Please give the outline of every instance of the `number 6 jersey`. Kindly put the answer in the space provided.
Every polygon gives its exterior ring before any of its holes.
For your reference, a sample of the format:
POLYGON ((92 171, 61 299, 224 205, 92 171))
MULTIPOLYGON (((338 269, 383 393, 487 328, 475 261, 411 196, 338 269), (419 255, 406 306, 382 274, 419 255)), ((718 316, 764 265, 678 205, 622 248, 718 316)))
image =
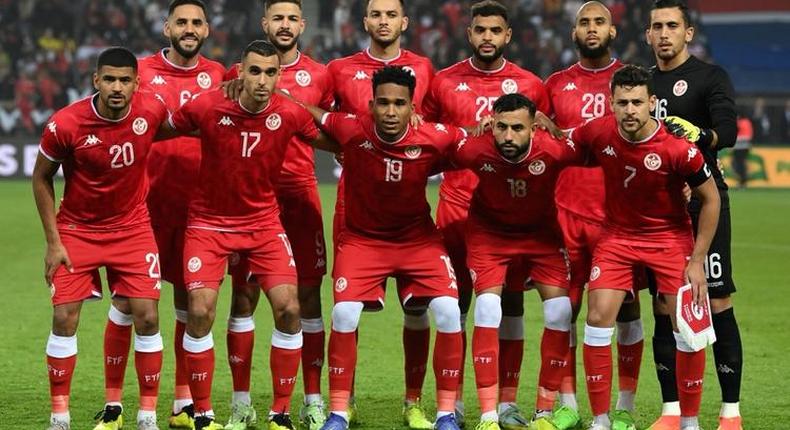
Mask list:
POLYGON ((56 112, 44 128, 40 144, 40 153, 52 162, 62 163, 65 180, 65 190, 57 217, 58 224, 63 225, 72 230, 118 230, 150 222, 149 215, 145 202, 148 190, 148 181, 146 175, 146 161, 159 125, 167 119, 168 112, 164 104, 151 93, 137 91, 132 97, 128 113, 121 119, 113 120, 102 117, 95 108, 98 94, 78 101, 56 112))

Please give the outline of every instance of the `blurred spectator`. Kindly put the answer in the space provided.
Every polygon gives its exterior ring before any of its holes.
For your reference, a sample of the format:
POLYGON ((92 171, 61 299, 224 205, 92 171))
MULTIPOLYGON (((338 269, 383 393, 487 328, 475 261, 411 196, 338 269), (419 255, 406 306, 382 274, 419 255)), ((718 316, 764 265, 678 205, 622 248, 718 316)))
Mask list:
POLYGON ((737 137, 735 145, 733 149, 732 167, 737 177, 739 188, 745 188, 748 181, 748 165, 747 161, 752 142, 754 135, 752 123, 750 119, 746 116, 739 115, 737 122, 737 137))

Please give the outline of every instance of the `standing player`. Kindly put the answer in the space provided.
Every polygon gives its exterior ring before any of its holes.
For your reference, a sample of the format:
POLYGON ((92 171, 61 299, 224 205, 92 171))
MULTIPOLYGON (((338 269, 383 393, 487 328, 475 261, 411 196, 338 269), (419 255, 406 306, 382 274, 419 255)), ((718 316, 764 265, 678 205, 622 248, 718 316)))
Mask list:
POLYGON ((545 131, 533 132, 536 105, 522 94, 508 94, 497 99, 493 106, 493 138, 472 139, 459 148, 453 158, 453 164, 474 173, 480 181, 473 192, 465 236, 468 253, 467 260, 476 294, 475 321, 472 350, 482 415, 478 430, 513 428, 512 423, 500 426, 496 408, 499 346, 497 341, 502 315, 500 299, 504 290, 519 291, 534 287, 538 290, 543 301, 545 326, 541 346, 541 362, 535 418, 535 426, 555 421, 561 429, 573 428, 579 421, 578 414, 552 417, 551 411, 567 364, 571 318, 571 304, 568 295, 569 270, 561 232, 557 219, 554 191, 559 172, 568 164, 582 162, 573 145, 553 138, 545 131))
MULTIPOLYGON (((135 325, 135 362, 140 390, 140 403, 137 418, 137 429, 156 430, 156 411, 163 347, 158 325, 158 301, 161 289, 157 247, 149 224, 150 220, 145 200, 147 194, 146 161, 158 127, 167 117, 167 108, 155 99, 153 94, 138 92, 137 59, 125 48, 110 48, 100 54, 94 79, 95 95, 77 102, 57 112, 46 126, 33 174, 33 191, 48 245, 45 261, 45 278, 52 292, 53 326, 47 345, 47 361, 52 405, 51 430, 68 430, 70 426, 69 404, 70 386, 76 361, 77 347, 76 332, 83 300, 102 297, 99 267, 107 270, 107 280, 115 302, 124 304, 131 315, 122 314, 111 307, 110 317, 125 326, 135 325), (56 216, 52 177, 63 164, 66 186, 60 208, 56 216)), ((107 402, 96 429, 118 429, 123 425, 121 397, 125 357, 106 357, 122 368, 120 386, 106 389, 107 402)), ((105 348, 114 340, 105 338, 105 348)), ((130 346, 127 339, 125 355, 130 346)))
MULTIPOLYGON (((303 334, 302 367, 304 382, 304 406, 300 412, 300 420, 307 430, 319 430, 325 420, 324 407, 320 388, 321 372, 324 360, 325 333, 321 312, 321 283, 326 270, 326 257, 321 206, 315 174, 314 150, 296 137, 288 149, 276 189, 276 194, 281 213, 281 222, 292 245, 298 276, 298 293, 303 334)), ((298 50, 297 42, 305 27, 300 0, 268 0, 265 5, 265 12, 261 24, 265 34, 277 50, 281 65, 281 74, 277 87, 301 102, 329 110, 332 104, 331 82, 326 68, 298 50)), ((231 271, 233 275, 233 302, 227 338, 229 361, 233 378, 233 397, 231 418, 226 428, 234 430, 254 422, 255 412, 251 405, 249 390, 254 334, 253 312, 258 301, 260 289, 255 283, 247 286, 248 263, 242 258, 231 271)), ((238 67, 232 67, 226 78, 236 78, 238 67)))
MULTIPOLYGON (((430 60, 401 48, 401 36, 408 26, 409 20, 404 13, 403 0, 368 0, 363 24, 370 37, 370 46, 365 50, 350 56, 332 61, 327 65, 329 73, 333 80, 333 89, 337 110, 362 116, 368 114, 372 93, 371 80, 374 73, 386 65, 400 66, 413 73, 417 82, 412 100, 418 113, 422 113, 422 103, 434 74, 430 60)), ((416 430, 433 428, 419 403, 426 370, 430 337, 430 322, 426 313, 407 310, 404 315, 403 341, 405 358, 404 364, 406 392, 404 406, 404 420, 408 427, 416 430)), ((334 216, 333 243, 338 243, 340 233, 345 227, 344 174, 338 184, 338 195, 334 216)), ((355 406, 352 395, 351 406, 351 423, 355 421, 355 406)))
MULTIPOLYGON (((505 59, 503 53, 512 36, 507 9, 497 1, 487 0, 474 4, 471 8, 472 21, 467 31, 469 42, 474 52, 473 56, 437 73, 432 83, 424 108, 427 119, 462 126, 472 126, 491 113, 494 101, 504 94, 522 93, 535 103, 540 111, 549 112, 550 106, 545 89, 539 78, 505 59)), ((474 172, 467 170, 445 171, 437 212, 437 221, 459 280, 459 291, 463 327, 470 306, 473 289, 466 262, 467 255, 464 237, 467 214, 477 178, 474 172)), ((524 345, 523 312, 523 292, 506 290, 503 300, 504 312, 500 334, 499 393, 499 407, 500 423, 506 428, 524 428, 528 422, 515 405, 524 345)), ((456 408, 460 419, 464 410, 459 391, 459 400, 456 408)))
POLYGON ((344 151, 347 186, 347 211, 346 226, 339 237, 333 270, 335 303, 332 316, 332 332, 329 344, 330 415, 322 430, 347 430, 349 423, 347 412, 357 356, 356 332, 363 309, 375 310, 383 308, 385 282, 388 277, 399 277, 398 292, 403 309, 424 312, 426 308, 434 313, 437 333, 433 359, 437 390, 437 430, 455 430, 459 428, 454 417, 454 402, 459 381, 462 345, 456 281, 451 264, 432 219, 425 192, 428 177, 438 169, 440 160, 451 148, 466 136, 462 129, 427 122, 417 129, 409 126, 414 110, 412 99, 416 85, 414 76, 403 68, 387 66, 373 75, 372 83, 374 98, 369 104, 370 114, 358 117, 352 114, 328 113, 311 107, 314 117, 321 118, 322 127, 340 143, 344 151))
MULTIPOLYGON (((199 140, 193 137, 181 137, 160 142, 153 147, 148 163, 148 173, 151 189, 148 198, 148 205, 162 263, 162 278, 173 285, 176 320, 174 341, 175 361, 175 391, 172 414, 169 419, 169 426, 173 428, 191 429, 194 412, 184 360, 183 338, 187 317, 187 293, 183 279, 183 243, 187 219, 187 209, 194 185, 198 179, 200 152, 199 140)), ((163 31, 171 46, 139 61, 140 87, 156 93, 163 98, 169 110, 174 112, 195 95, 219 85, 224 72, 223 66, 200 55, 200 49, 210 32, 205 6, 201 0, 174 0, 170 3, 163 31)), ((123 332, 124 328, 114 320, 110 317, 104 337, 118 339, 118 348, 114 351, 108 351, 107 356, 127 356, 129 334, 123 332)), ((112 368, 108 365, 106 371, 117 375, 121 387, 123 379, 123 367, 112 368)))
POLYGON ((191 391, 195 404, 195 430, 223 428, 215 422, 210 398, 214 367, 213 337, 211 333, 219 288, 228 256, 235 252, 248 258, 251 273, 256 277, 270 302, 275 322, 271 343, 270 362, 274 392, 268 426, 270 430, 293 429, 288 411, 301 357, 302 340, 297 293, 295 265, 288 239, 281 226, 273 185, 281 170, 287 147, 295 135, 304 141, 316 145, 323 141, 309 114, 295 103, 273 92, 281 70, 274 45, 264 41, 254 41, 244 50, 240 75, 243 89, 238 102, 226 100, 221 90, 210 91, 194 98, 173 115, 169 128, 180 133, 189 133, 199 130, 201 134, 201 161, 199 187, 189 209, 189 218, 184 247, 185 279, 189 296, 189 317, 183 341, 191 391))
MULTIPOLYGON (((579 62, 549 77, 546 82, 555 121, 560 128, 567 130, 581 125, 585 122, 611 113, 609 84, 612 76, 623 64, 612 58, 610 44, 616 35, 616 30, 612 23, 610 11, 598 1, 584 3, 577 13, 572 37, 579 53, 579 62)), ((573 308, 573 322, 571 332, 571 347, 568 359, 569 374, 563 379, 560 397, 562 406, 578 411, 576 396, 576 349, 577 339, 575 322, 581 308, 584 286, 589 278, 592 256, 604 222, 604 183, 602 170, 598 167, 569 167, 561 173, 557 184, 556 197, 559 218, 568 251, 571 268, 571 282, 570 295, 573 308)), ((627 300, 617 318, 618 381, 619 385, 618 401, 613 416, 614 428, 626 429, 635 424, 632 415, 644 341, 638 300, 627 300)), ((555 415, 565 413, 558 410, 555 415)))
MULTIPOLYGON (((585 327, 584 362, 589 397, 594 418, 590 430, 607 430, 612 428, 609 415, 612 378, 611 338, 619 308, 628 294, 633 295, 632 271, 636 268, 649 268, 655 275, 659 293, 670 308, 675 309, 678 288, 691 283, 695 303, 699 305, 706 301, 707 289, 703 266, 706 253, 715 232, 719 209, 719 197, 710 171, 698 149, 687 140, 671 135, 660 122, 649 115, 656 103, 650 75, 644 68, 628 65, 614 73, 611 85, 611 103, 614 114, 593 120, 572 131, 572 141, 585 149, 603 169, 606 194, 606 221, 593 257, 589 288, 587 323, 585 327), (685 207, 684 184, 690 185, 702 204, 699 228, 695 239, 685 207)), ((694 351, 678 331, 672 318, 677 344, 678 386, 683 417, 680 428, 684 430, 698 430, 697 417, 701 400, 706 350, 694 351)))
MULTIPOLYGON (((734 146, 737 134, 736 114, 733 87, 725 70, 718 66, 708 64, 690 55, 687 47, 694 35, 694 29, 690 24, 688 10, 684 2, 677 0, 662 0, 657 2, 651 12, 647 38, 653 49, 657 64, 652 73, 658 101, 654 116, 660 121, 670 115, 690 121, 682 126, 688 130, 700 130, 697 145, 711 169, 721 198, 721 210, 718 227, 710 250, 705 261, 706 276, 710 290, 712 318, 717 340, 713 347, 714 357, 722 395, 719 425, 720 430, 739 430, 741 426, 739 403, 743 356, 739 329, 735 317, 731 295, 736 289, 732 278, 730 216, 727 186, 717 166, 717 153, 720 149, 734 146)), ((669 315, 674 313, 674 307, 667 307, 659 301, 655 301, 656 324, 654 338, 654 356, 664 404, 661 418, 652 426, 654 430, 676 428, 679 414, 678 394, 674 387, 675 376, 674 339, 671 333, 669 315)), ((688 206, 695 232, 700 223, 700 201, 693 197, 688 206)))

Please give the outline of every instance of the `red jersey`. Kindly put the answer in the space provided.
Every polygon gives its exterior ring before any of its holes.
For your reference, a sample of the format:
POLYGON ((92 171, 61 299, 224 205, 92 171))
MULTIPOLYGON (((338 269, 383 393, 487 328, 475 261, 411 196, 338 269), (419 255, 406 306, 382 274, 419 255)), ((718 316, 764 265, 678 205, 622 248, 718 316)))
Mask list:
POLYGON ((274 223, 279 223, 279 211, 274 192, 274 185, 281 169, 286 150, 295 134, 308 143, 315 140, 319 133, 310 114, 302 107, 284 97, 274 94, 263 111, 255 113, 245 110, 239 103, 226 99, 221 90, 212 90, 188 102, 171 117, 172 126, 183 133, 200 130, 201 152, 200 172, 196 191, 189 207, 188 226, 229 231, 252 231, 262 229, 274 223))
POLYGON ((614 114, 595 119, 572 131, 571 140, 584 149, 603 169, 606 189, 606 217, 603 236, 613 235, 619 243, 643 246, 656 246, 657 242, 689 239, 692 231, 683 190, 687 178, 697 175, 705 168, 705 175, 710 176, 703 158, 696 146, 685 139, 673 136, 661 124, 652 135, 640 142, 632 142, 621 136, 614 114))
POLYGON ((527 233, 552 229, 559 232, 554 196, 554 188, 560 171, 568 164, 581 164, 585 162, 583 151, 577 151, 572 142, 562 139, 556 139, 543 130, 536 130, 532 137, 530 149, 521 161, 514 162, 502 157, 496 148, 493 137, 489 134, 478 138, 471 138, 464 144, 459 147, 453 156, 453 165, 466 169, 480 179, 474 191, 469 212, 469 218, 493 230, 508 233, 527 233))
MULTIPOLYGON (((543 82, 532 73, 506 60, 498 70, 486 71, 476 68, 470 58, 440 71, 433 80, 423 108, 428 119, 464 127, 476 125, 484 117, 491 114, 494 102, 503 94, 520 93, 526 96, 536 104, 538 109, 546 114, 550 113, 550 104, 543 82)), ((443 198, 463 207, 468 207, 478 179, 473 172, 462 170, 445 172, 440 188, 440 193, 443 198)))
MULTIPOLYGON (((546 87, 551 103, 555 122, 561 129, 570 129, 581 125, 591 119, 611 114, 610 99, 610 82, 613 75, 623 64, 615 59, 606 67, 599 69, 588 69, 577 63, 566 69, 555 73, 546 80, 546 87)), ((584 218, 600 224, 604 219, 604 202, 605 198, 603 172, 597 167, 571 167, 562 172, 557 184, 556 201, 558 206, 584 218)))
MULTIPOLYGON (((186 225, 189 200, 198 177, 200 154, 199 140, 192 137, 181 137, 175 139, 159 142, 154 147, 148 162, 148 172, 151 188, 148 199, 149 208, 154 225, 162 226, 182 227, 186 225)), ((141 88, 158 94, 164 99, 169 111, 174 112, 196 94, 215 87, 221 83, 225 68, 219 63, 198 55, 197 65, 190 67, 177 66, 166 59, 166 49, 138 61, 138 71, 141 88)))
POLYGON ((149 214, 145 204, 148 187, 146 175, 146 161, 159 126, 168 116, 167 107, 152 94, 139 91, 133 95, 127 115, 120 120, 110 120, 102 117, 95 108, 94 101, 99 94, 78 101, 56 112, 44 128, 39 151, 48 159, 62 164, 66 182, 64 193, 57 217, 58 224, 67 225, 69 229, 90 230, 111 230, 122 229, 150 222, 149 214))
POLYGON ((440 124, 426 123, 417 128, 410 127, 401 139, 393 143, 381 140, 378 136, 371 115, 357 118, 354 114, 328 113, 322 118, 322 127, 343 146, 346 188, 346 227, 355 233, 376 239, 406 241, 434 233, 435 229, 426 195, 427 179, 438 170, 447 153, 465 138, 466 134, 462 129, 440 124))
POLYGON ((362 116, 369 115, 369 102, 373 99, 372 77, 375 72, 387 65, 400 66, 412 72, 416 78, 416 86, 413 98, 413 102, 417 109, 418 113, 422 113, 422 104, 434 74, 433 66, 428 58, 420 56, 409 51, 402 49, 397 57, 389 60, 381 60, 373 57, 367 49, 350 56, 334 60, 328 63, 327 67, 333 82, 334 98, 337 103, 336 110, 351 113, 362 116))
MULTIPOLYGON (((302 53, 298 53, 297 58, 293 63, 281 65, 281 75, 276 87, 287 93, 299 101, 308 105, 317 106, 325 110, 331 110, 333 100, 332 82, 326 67, 302 53)), ((294 136, 294 144, 289 146, 278 183, 278 187, 298 187, 316 185, 314 157, 314 149, 303 142, 298 142, 299 138, 294 136)), ((225 80, 238 78, 238 63, 229 69, 225 76, 225 80)))

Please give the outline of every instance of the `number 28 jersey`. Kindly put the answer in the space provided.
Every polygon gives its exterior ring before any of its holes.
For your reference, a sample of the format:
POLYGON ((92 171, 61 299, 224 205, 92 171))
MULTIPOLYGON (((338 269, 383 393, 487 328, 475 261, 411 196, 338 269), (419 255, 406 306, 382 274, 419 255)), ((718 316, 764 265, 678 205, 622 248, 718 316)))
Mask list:
POLYGON ((119 120, 106 119, 99 114, 93 102, 99 94, 78 101, 56 112, 44 128, 40 144, 40 152, 48 159, 62 164, 66 182, 64 194, 57 217, 58 223, 77 230, 118 230, 150 222, 149 214, 145 203, 148 190, 148 182, 146 176, 146 161, 159 126, 169 115, 164 104, 152 94, 139 91, 133 95, 127 115, 119 120))

